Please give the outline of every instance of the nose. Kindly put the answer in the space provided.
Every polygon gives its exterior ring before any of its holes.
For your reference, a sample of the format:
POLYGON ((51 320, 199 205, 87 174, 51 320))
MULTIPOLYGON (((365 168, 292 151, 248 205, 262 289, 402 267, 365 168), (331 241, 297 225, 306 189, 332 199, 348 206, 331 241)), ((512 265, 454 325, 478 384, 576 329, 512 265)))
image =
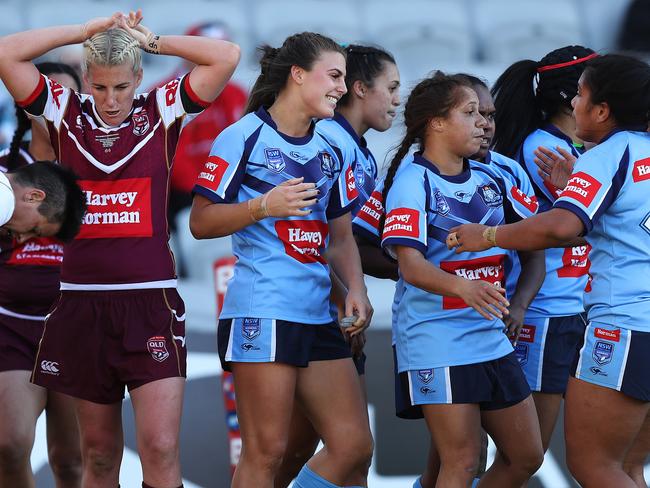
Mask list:
POLYGON ((117 99, 115 95, 115 91, 109 90, 107 91, 106 102, 107 106, 111 107, 111 108, 115 106, 117 103, 117 99))
POLYGON ((338 80, 338 84, 337 91, 343 95, 347 93, 347 88, 345 84, 345 81, 343 77, 340 77, 338 80))
POLYGON ((572 99, 571 101, 571 105, 574 110, 575 108, 577 96, 576 94, 572 99))
POLYGON ((483 128, 487 127, 488 125, 487 121, 485 117, 479 113, 477 122, 476 127, 483 128))
POLYGON ((394 95, 393 98, 392 104, 396 107, 401 105, 401 100, 399 90, 396 90, 394 95))

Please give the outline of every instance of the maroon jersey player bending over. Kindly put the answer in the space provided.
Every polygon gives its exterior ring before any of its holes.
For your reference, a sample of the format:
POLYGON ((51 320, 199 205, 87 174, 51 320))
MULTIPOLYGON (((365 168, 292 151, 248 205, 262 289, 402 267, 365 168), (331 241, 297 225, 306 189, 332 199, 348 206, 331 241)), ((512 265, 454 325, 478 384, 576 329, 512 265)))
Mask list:
POLYGON ((143 486, 167 488, 181 485, 178 441, 185 372, 184 305, 175 288, 174 260, 168 246, 166 204, 170 166, 182 127, 216 97, 234 71, 239 58, 239 47, 228 42, 194 36, 156 36, 140 24, 141 12, 90 20, 87 24, 53 27, 14 34, 0 39, 0 77, 19 104, 46 126, 59 163, 75 170, 89 206, 77 239, 65 248, 61 277, 61 295, 46 323, 32 379, 36 384, 76 397, 82 445, 84 486, 117 487, 123 444, 121 405, 125 386, 129 388, 135 413, 137 442, 144 478, 143 486), (30 60, 58 46, 84 42, 84 74, 92 96, 81 95, 39 74, 30 60), (134 95, 142 79, 141 48, 153 53, 179 56, 197 65, 190 73, 144 95, 134 95))

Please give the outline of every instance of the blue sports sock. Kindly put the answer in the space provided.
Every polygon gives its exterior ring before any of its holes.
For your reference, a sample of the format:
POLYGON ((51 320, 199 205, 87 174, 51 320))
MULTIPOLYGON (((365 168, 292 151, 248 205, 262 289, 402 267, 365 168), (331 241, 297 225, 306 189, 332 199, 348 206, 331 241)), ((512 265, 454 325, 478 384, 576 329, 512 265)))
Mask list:
POLYGON ((473 480, 472 487, 472 488, 476 488, 477 487, 479 482, 480 482, 480 478, 476 478, 473 480))
POLYGON ((423 488, 421 482, 421 477, 418 477, 415 481, 412 487, 413 488, 423 488))
POLYGON ((294 484, 294 488, 341 488, 336 485, 326 480, 314 472, 305 464, 302 468, 295 480, 294 484))

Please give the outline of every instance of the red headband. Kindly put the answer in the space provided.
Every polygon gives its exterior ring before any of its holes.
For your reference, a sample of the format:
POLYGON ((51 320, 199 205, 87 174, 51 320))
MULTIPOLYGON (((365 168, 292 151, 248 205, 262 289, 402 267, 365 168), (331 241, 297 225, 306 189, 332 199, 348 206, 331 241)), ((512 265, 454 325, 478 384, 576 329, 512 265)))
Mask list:
POLYGON ((585 62, 598 56, 597 52, 589 55, 582 58, 577 59, 562 63, 544 66, 537 68, 537 72, 540 73, 546 71, 552 70, 569 66, 584 62, 585 62))

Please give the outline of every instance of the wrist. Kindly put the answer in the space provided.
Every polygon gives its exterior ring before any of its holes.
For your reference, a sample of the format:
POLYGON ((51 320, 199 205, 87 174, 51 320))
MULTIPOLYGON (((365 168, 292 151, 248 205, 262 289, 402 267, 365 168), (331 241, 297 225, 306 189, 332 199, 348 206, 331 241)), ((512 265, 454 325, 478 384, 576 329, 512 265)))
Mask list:
POLYGON ((145 40, 145 45, 141 48, 146 52, 152 54, 160 54, 161 52, 162 40, 161 36, 157 35, 150 31, 145 40))
POLYGON ((249 215, 254 222, 258 222, 268 216, 268 214, 265 210, 262 205, 263 200, 263 196, 248 200, 247 204, 248 208, 249 215))
POLYGON ((487 227, 483 232, 483 238, 494 247, 496 247, 497 246, 496 239, 497 226, 490 226, 492 227, 487 227))

